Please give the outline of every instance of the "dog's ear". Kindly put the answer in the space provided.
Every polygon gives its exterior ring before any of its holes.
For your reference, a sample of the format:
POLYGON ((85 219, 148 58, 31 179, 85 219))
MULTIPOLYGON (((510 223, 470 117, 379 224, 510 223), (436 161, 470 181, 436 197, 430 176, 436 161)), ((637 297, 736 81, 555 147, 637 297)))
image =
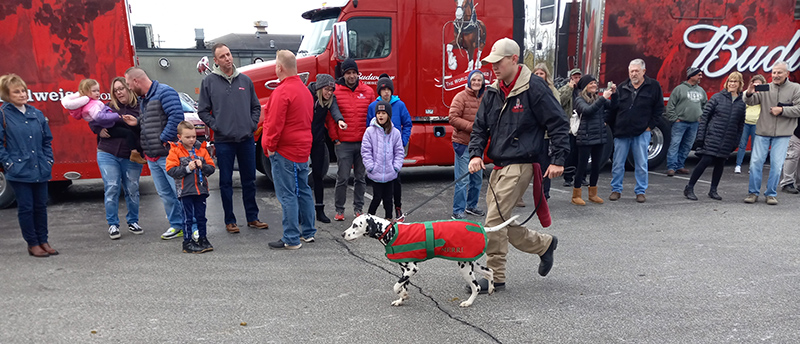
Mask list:
POLYGON ((369 237, 377 238, 377 233, 380 228, 380 227, 371 217, 367 217, 366 221, 367 225, 367 230, 365 234, 366 235, 371 236, 369 237))

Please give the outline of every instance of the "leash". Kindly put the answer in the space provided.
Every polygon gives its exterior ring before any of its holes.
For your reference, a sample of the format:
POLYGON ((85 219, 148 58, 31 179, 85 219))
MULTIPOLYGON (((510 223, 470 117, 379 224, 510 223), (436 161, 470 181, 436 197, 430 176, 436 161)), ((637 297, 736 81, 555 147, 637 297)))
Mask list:
MULTIPOLYGON (((534 207, 532 213, 519 225, 521 226, 526 224, 537 212, 541 204, 542 200, 546 198, 544 192, 544 188, 542 184, 541 191, 541 195, 539 200, 534 207)), ((503 222, 505 222, 505 219, 499 211, 500 207, 496 194, 490 182, 488 182, 489 188, 493 195, 496 206, 498 210, 498 214, 503 222)), ((564 167, 564 173, 568 172, 572 172, 576 169, 574 166, 564 167)), ((486 173, 484 171, 484 177, 486 177, 486 173)), ((544 182, 545 177, 542 181, 544 182)), ((546 179, 550 179, 549 177, 546 179)))
POLYGON ((398 218, 398 222, 402 222, 401 220, 415 211, 435 198, 445 191, 452 187, 458 182, 468 176, 471 173, 467 172, 460 177, 443 188, 415 207, 408 211, 403 213, 401 217, 398 218))

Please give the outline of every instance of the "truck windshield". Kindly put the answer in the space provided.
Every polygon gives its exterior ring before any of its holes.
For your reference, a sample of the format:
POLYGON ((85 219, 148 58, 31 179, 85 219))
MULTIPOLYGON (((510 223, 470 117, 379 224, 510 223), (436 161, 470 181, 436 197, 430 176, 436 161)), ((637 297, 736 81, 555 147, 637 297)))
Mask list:
POLYGON ((298 53, 298 57, 307 56, 314 56, 323 52, 327 45, 331 35, 332 27, 336 20, 336 18, 330 18, 313 23, 313 27, 310 33, 304 36, 299 48, 298 53))

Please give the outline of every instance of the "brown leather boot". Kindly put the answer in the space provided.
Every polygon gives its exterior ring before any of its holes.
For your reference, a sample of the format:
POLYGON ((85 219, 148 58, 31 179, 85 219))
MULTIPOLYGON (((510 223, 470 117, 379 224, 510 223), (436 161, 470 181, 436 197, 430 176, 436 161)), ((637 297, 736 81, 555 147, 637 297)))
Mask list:
POLYGON ((49 244, 50 243, 44 243, 40 245, 41 248, 51 255, 58 255, 59 253, 59 252, 52 248, 49 244))
POLYGON ((582 189, 580 188, 573 188, 573 193, 571 203, 578 205, 584 206, 586 201, 582 200, 582 189))
POLYGON ((130 154, 129 160, 136 163, 141 164, 146 164, 147 162, 138 151, 134 150, 132 150, 130 154))
POLYGON ((28 251, 29 255, 37 257, 47 257, 51 256, 40 246, 38 245, 36 246, 32 246, 28 247, 28 251))
POLYGON ((600 204, 604 203, 603 199, 597 196, 597 187, 595 186, 589 186, 588 189, 588 199, 592 202, 600 204))

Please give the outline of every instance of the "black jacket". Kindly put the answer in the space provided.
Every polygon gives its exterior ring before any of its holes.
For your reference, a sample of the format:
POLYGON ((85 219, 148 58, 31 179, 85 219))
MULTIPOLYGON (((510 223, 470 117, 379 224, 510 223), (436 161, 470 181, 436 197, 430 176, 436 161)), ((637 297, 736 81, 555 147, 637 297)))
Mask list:
POLYGON ((547 153, 545 149, 545 130, 550 135, 551 164, 563 166, 569 150, 569 141, 568 137, 569 125, 558 102, 544 79, 531 77, 531 71, 522 64, 520 74, 507 99, 499 87, 499 79, 487 89, 477 112, 470 139, 469 150, 471 158, 482 156, 490 138, 491 142, 488 148, 487 155, 498 167, 512 164, 540 162, 547 153))
POLYGON ((581 118, 579 129, 576 138, 577 145, 581 146, 585 146, 603 144, 607 143, 606 126, 605 122, 608 110, 618 104, 618 96, 615 92, 610 100, 600 96, 590 105, 580 94, 574 98, 575 109, 581 118))
POLYGON ((615 137, 634 137, 642 134, 648 128, 652 129, 656 127, 659 118, 663 116, 664 112, 663 92, 661 87, 657 80, 644 76, 644 80, 638 89, 635 89, 629 79, 624 82, 618 87, 619 101, 618 106, 610 112, 610 115, 607 121, 612 128, 613 133, 615 137))
POLYGON ((324 141, 327 135, 326 122, 326 118, 329 112, 337 125, 339 120, 344 120, 338 106, 335 95, 331 95, 332 99, 332 102, 329 108, 321 106, 318 102, 318 97, 316 92, 314 91, 316 82, 312 82, 308 87, 308 88, 312 95, 314 102, 314 113, 311 125, 311 130, 314 143, 315 142, 324 141))
POLYGON ((731 94, 726 89, 713 95, 704 108, 703 113, 700 119, 696 138, 697 148, 694 152, 699 155, 707 155, 717 157, 727 157, 738 147, 743 129, 746 107, 741 94, 734 100, 731 94))

